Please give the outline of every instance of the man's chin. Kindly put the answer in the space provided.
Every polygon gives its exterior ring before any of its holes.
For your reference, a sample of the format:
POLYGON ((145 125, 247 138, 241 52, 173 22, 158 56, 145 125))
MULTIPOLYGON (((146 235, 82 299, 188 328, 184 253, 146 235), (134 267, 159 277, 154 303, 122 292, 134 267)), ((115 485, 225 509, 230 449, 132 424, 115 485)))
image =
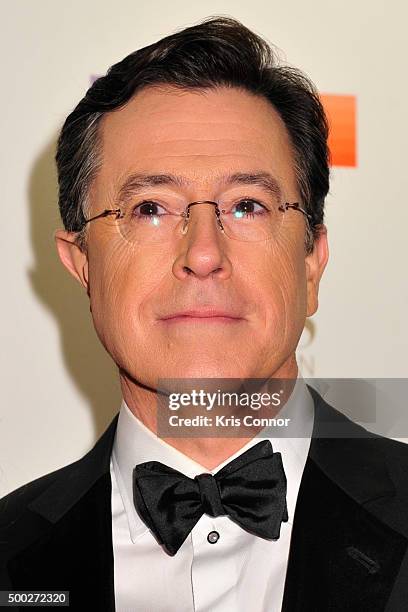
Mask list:
POLYGON ((202 384, 211 387, 215 385, 218 389, 221 384, 227 388, 236 384, 232 381, 258 377, 256 368, 251 369, 244 367, 245 359, 241 365, 230 363, 226 360, 222 363, 200 363, 199 360, 195 362, 191 361, 171 367, 166 368, 165 372, 159 375, 159 380, 182 380, 186 381, 186 385, 202 383, 202 384))
POLYGON ((168 393, 185 393, 189 394, 193 391, 203 391, 207 393, 213 393, 218 391, 225 392, 236 392, 241 388, 242 382, 246 377, 238 375, 225 371, 218 373, 212 370, 197 370, 192 369, 188 373, 180 374, 177 376, 169 376, 158 379, 157 389, 161 392, 168 393))

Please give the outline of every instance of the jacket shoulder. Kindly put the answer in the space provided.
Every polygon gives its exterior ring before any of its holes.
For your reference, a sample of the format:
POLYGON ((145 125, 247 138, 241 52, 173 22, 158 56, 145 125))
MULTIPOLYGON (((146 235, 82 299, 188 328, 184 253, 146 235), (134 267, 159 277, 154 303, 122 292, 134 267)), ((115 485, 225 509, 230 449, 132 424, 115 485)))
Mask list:
POLYGON ((348 473, 347 479, 357 479, 360 475, 362 479, 361 487, 366 488, 367 482, 374 482, 386 478, 390 479, 396 495, 408 505, 408 444, 404 442, 383 436, 366 429, 326 402, 315 389, 308 386, 315 402, 315 426, 314 433, 316 437, 314 448, 314 457, 332 473, 348 473))
POLYGON ((384 457, 385 457, 390 476, 396 488, 397 494, 406 502, 408 511, 408 444, 397 440, 381 437, 381 449, 384 457))
POLYGON ((68 476, 70 471, 75 470, 81 460, 77 460, 24 484, 6 495, 0 499, 0 532, 21 517, 29 504, 44 492, 59 479, 63 479, 68 476))
POLYGON ((99 476, 109 471, 110 456, 118 418, 118 413, 93 447, 82 457, 64 466, 31 481, 21 486, 0 499, 0 534, 10 526, 22 519, 30 505, 38 512, 53 522, 73 505, 92 485, 99 476))

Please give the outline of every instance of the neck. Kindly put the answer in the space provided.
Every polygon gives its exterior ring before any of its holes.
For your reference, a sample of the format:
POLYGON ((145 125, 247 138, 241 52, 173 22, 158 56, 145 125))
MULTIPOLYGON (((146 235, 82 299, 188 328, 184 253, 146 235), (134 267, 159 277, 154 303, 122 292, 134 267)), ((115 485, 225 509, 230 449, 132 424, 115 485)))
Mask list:
MULTIPOLYGON (((178 438, 164 437, 164 441, 209 470, 214 468, 235 453, 252 439, 260 429, 246 428, 241 431, 239 427, 235 429, 239 435, 232 437, 182 437, 178 438)), ((127 375, 124 371, 120 371, 120 381, 123 397, 131 412, 150 430, 157 435, 157 420, 156 416, 157 406, 157 395, 155 391, 141 385, 127 375)), ((270 375, 269 379, 282 379, 295 380, 298 375, 298 368, 294 353, 283 365, 270 375)))

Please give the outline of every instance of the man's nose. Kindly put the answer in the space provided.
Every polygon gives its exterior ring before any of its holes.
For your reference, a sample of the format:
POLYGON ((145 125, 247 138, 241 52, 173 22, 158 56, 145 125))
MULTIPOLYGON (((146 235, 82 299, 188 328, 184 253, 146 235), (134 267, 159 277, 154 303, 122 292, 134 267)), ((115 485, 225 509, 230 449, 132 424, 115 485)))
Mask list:
POLYGON ((227 278, 231 272, 231 263, 226 253, 227 239, 222 231, 217 218, 214 204, 206 201, 189 206, 189 216, 183 237, 180 241, 180 251, 174 265, 174 272, 177 277, 184 277, 193 274, 199 278, 203 278, 216 273, 218 277, 227 278))

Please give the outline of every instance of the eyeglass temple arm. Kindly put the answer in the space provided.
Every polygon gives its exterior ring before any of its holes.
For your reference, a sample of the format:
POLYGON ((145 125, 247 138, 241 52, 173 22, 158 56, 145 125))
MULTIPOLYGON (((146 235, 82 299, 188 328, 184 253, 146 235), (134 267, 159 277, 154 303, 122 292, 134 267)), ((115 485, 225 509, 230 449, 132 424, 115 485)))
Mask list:
POLYGON ((86 224, 96 219, 109 216, 115 214, 117 219, 122 217, 123 215, 123 211, 122 213, 121 209, 117 208, 118 209, 106 209, 102 212, 99 214, 95 216, 85 220, 84 224, 86 224))
POLYGON ((284 212, 289 208, 291 208, 298 211, 303 213, 307 218, 310 222, 312 220, 312 216, 303 209, 299 204, 300 203, 294 202, 296 203, 285 203, 279 206, 279 210, 283 211, 284 212))

